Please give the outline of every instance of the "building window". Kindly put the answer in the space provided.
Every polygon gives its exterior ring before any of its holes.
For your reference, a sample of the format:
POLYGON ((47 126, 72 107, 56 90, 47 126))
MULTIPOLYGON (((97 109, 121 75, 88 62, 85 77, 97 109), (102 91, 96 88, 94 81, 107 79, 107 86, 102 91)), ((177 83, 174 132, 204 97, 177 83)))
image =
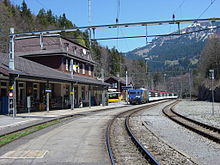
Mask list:
POLYGON ((69 43, 64 43, 65 48, 68 53, 69 47, 69 43))
POLYGON ((39 101, 39 84, 38 83, 34 83, 33 86, 33 100, 37 101, 38 99, 39 101))
POLYGON ((116 83, 112 83, 112 88, 117 88, 117 81, 116 83))
POLYGON ((82 49, 83 55, 86 55, 87 53, 86 49, 82 49))
POLYGON ((89 64, 88 68, 88 72, 91 77, 91 66, 89 64))
POLYGON ((7 85, 7 83, 5 82, 1 82, 1 86, 4 87, 8 86, 7 85))
POLYGON ((70 60, 69 70, 72 72, 73 70, 73 59, 70 60))
POLYGON ((85 87, 82 87, 81 91, 82 93, 81 92, 82 100, 85 100, 85 87))
POLYGON ((76 57, 77 53, 77 47, 75 46, 73 46, 73 53, 76 57))
POLYGON ((84 49, 80 49, 80 55, 83 56, 84 55, 83 50, 84 49))
MULTIPOLYGON (((0 85, 0 94, 3 98, 4 95, 4 97, 8 96, 8 95, 7 91, 8 93, 7 88, 7 82, 1 82, 0 85)), ((1 106, 0 108, 1 110, 1 106)))
POLYGON ((73 67, 76 73, 79 73, 80 71, 80 63, 76 62, 74 62, 74 67, 73 67))
POLYGON ((82 64, 82 74, 85 74, 85 64, 82 64))
POLYGON ((67 58, 66 60, 66 70, 67 72, 69 68, 68 63, 69 63, 67 58))
POLYGON ((77 72, 79 73, 80 72, 79 68, 80 70, 80 63, 78 62, 77 72))

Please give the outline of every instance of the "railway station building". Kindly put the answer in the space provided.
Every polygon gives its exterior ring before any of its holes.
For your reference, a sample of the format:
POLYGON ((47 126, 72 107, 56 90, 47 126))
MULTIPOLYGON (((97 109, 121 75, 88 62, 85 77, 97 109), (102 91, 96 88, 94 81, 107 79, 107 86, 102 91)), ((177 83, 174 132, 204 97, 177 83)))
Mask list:
MULTIPOLYGON (((120 92, 121 95, 123 100, 127 99, 126 98, 126 77, 112 76, 108 76, 110 77, 106 77, 105 80, 106 83, 110 84, 109 89, 108 87, 108 92, 120 92)), ((127 77, 128 88, 129 86, 131 90, 132 87, 133 89, 134 83, 135 82, 133 82, 131 77, 127 77)))
MULTIPOLYGON (((113 76, 108 76, 110 77, 106 77, 104 81, 109 84, 110 84, 109 89, 111 91, 123 92, 123 87, 127 86, 126 85, 126 79, 125 77, 113 76)), ((134 84, 131 77, 128 77, 128 86, 129 86, 133 87, 134 85, 134 84)))
POLYGON ((94 71, 95 63, 92 59, 89 49, 63 37, 58 35, 56 36, 32 37, 21 38, 15 41, 15 70, 9 70, 8 54, 0 54, 0 114, 8 114, 8 109, 9 75, 15 77, 16 83, 16 109, 18 113, 26 112, 40 111, 44 111, 46 108, 46 96, 49 92, 49 109, 67 109, 71 107, 71 95, 74 95, 74 107, 91 106, 105 104, 106 100, 106 94, 109 84, 104 82, 104 80, 97 79, 94 75, 94 71))

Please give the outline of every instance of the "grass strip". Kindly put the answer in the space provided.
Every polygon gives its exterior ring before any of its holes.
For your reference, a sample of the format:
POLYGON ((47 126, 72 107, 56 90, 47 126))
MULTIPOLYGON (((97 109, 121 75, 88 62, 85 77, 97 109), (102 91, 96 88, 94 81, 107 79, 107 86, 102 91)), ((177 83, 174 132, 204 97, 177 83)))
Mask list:
POLYGON ((17 139, 30 134, 32 133, 40 130, 53 125, 61 122, 61 120, 59 119, 52 121, 38 125, 22 130, 17 132, 13 133, 0 137, 0 147, 2 147, 2 146, 11 142, 17 139))

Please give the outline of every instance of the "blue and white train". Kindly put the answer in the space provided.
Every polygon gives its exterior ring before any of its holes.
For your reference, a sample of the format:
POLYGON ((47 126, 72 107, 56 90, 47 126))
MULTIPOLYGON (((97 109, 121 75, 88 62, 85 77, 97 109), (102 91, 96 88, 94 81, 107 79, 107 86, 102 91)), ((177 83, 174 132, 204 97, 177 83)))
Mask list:
POLYGON ((134 90, 128 90, 128 100, 130 103, 131 104, 140 104, 149 102, 154 101, 166 99, 174 99, 178 98, 177 93, 173 92, 167 92, 154 90, 140 89, 134 89, 136 90, 132 89, 134 90))

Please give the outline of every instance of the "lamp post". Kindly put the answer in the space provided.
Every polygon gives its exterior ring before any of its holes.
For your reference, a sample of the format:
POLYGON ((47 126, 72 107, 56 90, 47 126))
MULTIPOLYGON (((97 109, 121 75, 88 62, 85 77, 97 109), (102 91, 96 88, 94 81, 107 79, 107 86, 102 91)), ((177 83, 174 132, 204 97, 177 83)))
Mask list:
POLYGON ((213 86, 214 74, 214 70, 212 69, 209 70, 211 82, 212 98, 212 115, 214 115, 214 93, 213 86))
POLYGON ((148 72, 148 67, 147 62, 149 59, 150 58, 145 58, 146 71, 147 74, 148 72))
MULTIPOLYGON (((128 72, 126 70, 126 87, 128 87, 128 72)), ((126 102, 128 105, 128 89, 126 89, 126 102)))

